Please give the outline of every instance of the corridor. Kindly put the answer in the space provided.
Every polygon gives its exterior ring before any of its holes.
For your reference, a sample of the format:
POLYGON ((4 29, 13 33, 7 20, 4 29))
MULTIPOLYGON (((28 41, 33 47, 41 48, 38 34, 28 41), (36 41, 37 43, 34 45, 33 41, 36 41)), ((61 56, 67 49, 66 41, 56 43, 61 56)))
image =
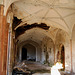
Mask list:
POLYGON ((54 72, 54 67, 58 73, 59 75, 61 74, 61 75, 63 74, 66 75, 67 74, 75 74, 75 0, 0 0, 0 75, 12 75, 14 73, 13 71, 15 71, 15 72, 20 72, 25 74, 25 72, 29 73, 29 72, 32 72, 33 73, 33 75, 38 75, 38 74, 41 75, 41 73, 40 72, 42 71, 42 72, 45 72, 45 73, 42 73, 43 75, 47 75, 49 73, 49 75, 53 73, 56 73, 56 72, 54 72), (40 72, 37 72, 34 70, 39 69, 40 70, 41 69, 41 71, 40 72), (19 70, 21 69, 22 71, 18 71, 19 64, 21 68, 19 68, 19 70), (27 66, 28 67, 28 71, 25 71, 27 66), (60 67, 57 67, 58 63, 60 67), (15 68, 17 69, 17 71, 15 70, 15 68), (25 72, 22 72, 22 71, 25 71, 25 72), (62 67, 61 66, 62 65, 62 67))

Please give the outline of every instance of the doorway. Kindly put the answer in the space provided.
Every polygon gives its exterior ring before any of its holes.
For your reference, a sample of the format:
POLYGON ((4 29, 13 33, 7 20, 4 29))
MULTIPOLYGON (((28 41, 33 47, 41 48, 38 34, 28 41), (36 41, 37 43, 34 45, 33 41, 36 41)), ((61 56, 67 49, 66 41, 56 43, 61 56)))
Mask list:
POLYGON ((65 55, 64 46, 62 46, 61 49, 61 62, 63 65, 63 71, 65 68, 65 55))
POLYGON ((27 60, 27 49, 26 48, 22 48, 22 61, 25 60, 27 60))

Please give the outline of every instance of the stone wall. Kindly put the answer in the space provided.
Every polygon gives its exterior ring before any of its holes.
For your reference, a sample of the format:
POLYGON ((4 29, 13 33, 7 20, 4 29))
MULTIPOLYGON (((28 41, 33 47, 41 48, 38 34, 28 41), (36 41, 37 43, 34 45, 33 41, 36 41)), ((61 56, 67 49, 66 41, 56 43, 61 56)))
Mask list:
POLYGON ((44 38, 42 42, 42 63, 47 64, 51 66, 54 64, 54 50, 53 46, 54 46, 52 39, 47 38, 49 39, 45 38, 44 38))
POLYGON ((56 37, 55 46, 55 59, 57 62, 57 53, 59 50, 60 54, 61 57, 61 46, 63 45, 64 46, 65 60, 65 70, 67 71, 71 71, 71 52, 70 43, 70 39, 67 33, 62 30, 59 30, 56 37))

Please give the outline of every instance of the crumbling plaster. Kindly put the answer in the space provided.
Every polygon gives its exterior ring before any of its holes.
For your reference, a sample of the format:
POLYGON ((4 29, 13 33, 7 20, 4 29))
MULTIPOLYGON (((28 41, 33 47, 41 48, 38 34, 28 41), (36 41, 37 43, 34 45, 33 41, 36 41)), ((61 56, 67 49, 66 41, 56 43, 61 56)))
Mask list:
POLYGON ((54 49, 53 48, 54 44, 52 40, 52 39, 45 37, 43 40, 41 45, 42 49, 42 63, 47 64, 49 64, 51 67, 54 63, 54 49))
POLYGON ((13 12, 15 16, 23 20, 23 23, 20 25, 22 25, 27 22, 27 23, 31 23, 31 24, 36 22, 39 23, 42 21, 43 22, 47 24, 48 25, 62 29, 69 33, 70 33, 71 36, 73 25, 74 27, 74 18, 75 20, 74 15, 75 17, 74 11, 75 13, 74 7, 75 1, 74 0, 70 0, 66 2, 66 0, 63 2, 60 0, 56 0, 54 3, 52 0, 48 1, 48 0, 47 1, 43 0, 39 0, 38 2, 38 0, 34 1, 35 0, 28 1, 30 0, 24 0, 26 1, 22 0, 20 3, 20 0, 4 0, 4 4, 5 8, 4 12, 5 14, 9 6, 13 3, 14 7, 13 5, 13 12), (28 6, 28 5, 32 7, 30 8, 34 8, 31 10, 28 6), (35 9, 39 8, 38 9, 38 10, 35 9), (16 11, 17 12, 14 11, 15 9, 16 11), (27 18, 25 17, 28 16, 27 18), (42 8, 42 12, 41 10, 42 8), (24 10, 24 14, 23 12, 24 10), (41 13, 42 15, 40 15, 41 13), (46 17, 45 15, 46 13, 46 17), (21 14, 21 18, 20 16, 21 14), (20 5, 22 6, 19 6, 20 5), (38 6, 39 5, 41 6, 38 6), (43 14, 42 13, 43 11, 43 14))
POLYGON ((63 45, 65 50, 65 70, 70 71, 71 69, 71 50, 70 43, 70 39, 69 35, 65 32, 61 30, 59 30, 56 36, 55 47, 55 59, 57 62, 57 52, 61 50, 61 45, 63 45))
MULTIPOLYGON (((71 68, 71 55, 70 51, 71 53, 70 46, 70 39, 72 39, 73 48, 72 46, 73 52, 73 56, 72 54, 73 58, 73 71, 75 72, 74 68, 75 68, 74 62, 75 64, 74 59, 74 54, 75 56, 74 52, 75 54, 74 49, 75 49, 74 47, 75 41, 74 43, 75 39, 74 41, 74 35, 75 31, 74 33, 75 30, 73 30, 73 35, 72 33, 72 29, 74 25, 75 21, 74 22, 75 18, 74 15, 75 17, 74 11, 75 13, 74 7, 74 3, 71 2, 75 2, 74 0, 71 0, 69 4, 70 4, 72 5, 68 5, 69 7, 71 6, 73 8, 68 8, 66 7, 64 10, 64 7, 68 4, 64 5, 66 4, 61 4, 63 5, 62 9, 63 7, 62 12, 61 9, 57 8, 58 11, 59 9, 59 13, 63 14, 65 16, 65 20, 68 22, 66 22, 69 27, 69 30, 67 30, 67 28, 61 20, 59 20, 57 21, 56 19, 52 21, 48 20, 50 21, 46 21, 45 19, 41 22, 45 22, 49 25, 53 27, 55 27, 59 29, 59 28, 65 30, 65 31, 69 33, 65 35, 64 32, 65 34, 64 30, 63 33, 61 34, 56 33, 58 34, 55 33, 56 35, 56 37, 55 41, 56 39, 55 43, 55 47, 56 51, 60 50, 59 49, 60 44, 63 44, 65 48, 65 64, 67 65, 66 70, 69 70, 70 72, 71 68), (63 25, 62 26, 58 26, 61 24, 55 22, 59 22, 58 21, 61 23, 63 23, 63 25), (70 38, 69 36, 70 34, 70 38)), ((6 13, 7 10, 10 4, 14 2, 14 0, 10 1, 12 0, 9 1, 5 0, 7 1, 3 0, 5 1, 5 8, 4 12, 6 13)), ((54 35, 54 33, 50 34, 48 34, 51 32, 49 31, 47 32, 49 32, 47 35, 50 37, 53 37, 54 35)), ((23 42, 24 38, 21 40, 19 37, 20 42, 23 42)), ((36 22, 34 21, 33 20, 34 19, 36 18, 34 18, 33 17, 32 21, 30 22, 36 22)), ((63 19, 62 16, 59 18, 63 19)), ((61 31, 60 29, 59 32, 61 31)), ((36 38, 35 41, 37 40, 36 38)), ((29 34, 28 32, 27 34, 29 34)), ((26 40, 28 40, 27 38, 26 40)), ((57 56, 57 52, 56 53, 57 56)), ((58 2, 57 3, 58 5, 58 2)), ((40 22, 40 19, 39 20, 40 22)))
POLYGON ((21 56, 22 52, 22 47, 27 44, 29 44, 33 45, 36 49, 36 61, 40 61, 39 62, 41 61, 41 48, 39 44, 38 43, 31 40, 27 40, 23 42, 18 45, 19 53, 19 61, 22 61, 22 54, 21 56))

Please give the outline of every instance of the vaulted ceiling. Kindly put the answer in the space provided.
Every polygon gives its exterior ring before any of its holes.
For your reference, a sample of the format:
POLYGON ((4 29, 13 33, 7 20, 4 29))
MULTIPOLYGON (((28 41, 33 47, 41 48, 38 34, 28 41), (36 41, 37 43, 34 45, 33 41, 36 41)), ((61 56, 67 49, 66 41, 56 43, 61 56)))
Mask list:
POLYGON ((65 1, 59 0, 22 0, 17 2, 16 2, 12 4, 14 16, 19 17, 17 18, 22 19, 22 23, 18 26, 20 26, 26 23, 30 24, 37 23, 45 23, 50 26, 62 29, 66 31, 66 32, 70 32, 73 30, 71 29, 75 23, 75 1, 73 0, 63 0, 65 1))
POLYGON ((31 40, 37 42, 38 44, 42 44, 40 43, 45 40, 42 39, 48 39, 46 40, 53 39, 51 40, 55 41, 55 37, 58 30, 59 29, 54 28, 50 28, 50 32, 49 30, 47 31, 43 29, 39 28, 32 28, 32 29, 25 31, 26 32, 18 37, 19 43, 22 43, 24 41, 31 40), (54 33, 52 32, 55 31, 54 33), (54 36, 54 34, 55 34, 55 35, 54 36))
POLYGON ((28 39, 28 38, 31 39, 29 38, 36 40, 36 39, 40 39, 39 41, 43 40, 41 39, 47 36, 48 37, 52 38, 54 41, 58 30, 61 29, 68 33, 71 37, 73 27, 75 23, 75 0, 5 0, 7 1, 3 0, 5 1, 4 3, 6 7, 5 8, 5 13, 7 9, 11 4, 13 15, 14 16, 21 20, 22 22, 13 29, 16 30, 20 27, 27 24, 30 25, 34 24, 35 23, 39 24, 44 23, 48 26, 49 26, 51 27, 47 30, 45 30, 38 28, 33 28, 24 32, 26 33, 20 36, 19 37, 19 38, 21 41, 25 39, 29 40, 28 39), (35 37, 34 35, 35 33, 35 37), (22 38, 24 39, 21 39, 22 38))

